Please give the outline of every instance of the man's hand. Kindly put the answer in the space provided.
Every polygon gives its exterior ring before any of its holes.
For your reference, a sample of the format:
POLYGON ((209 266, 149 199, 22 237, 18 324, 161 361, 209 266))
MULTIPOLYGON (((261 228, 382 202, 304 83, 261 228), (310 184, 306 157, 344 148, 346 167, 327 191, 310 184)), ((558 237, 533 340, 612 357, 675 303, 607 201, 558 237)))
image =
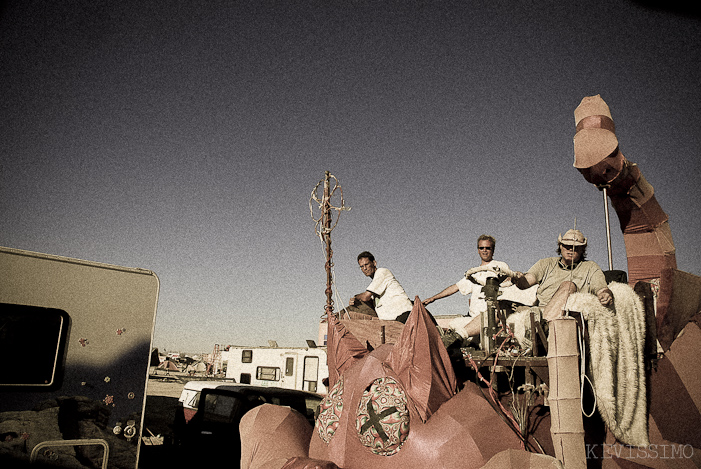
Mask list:
POLYGON ((424 306, 429 304, 436 300, 432 297, 427 299, 426 299, 422 301, 422 303, 424 306))
POLYGON ((537 281, 534 275, 529 273, 524 273, 517 271, 512 272, 511 280, 513 284, 517 286, 518 289, 524 290, 529 288, 537 283, 537 281))
POLYGON ((355 306, 359 305, 363 302, 368 303, 372 301, 373 299, 373 294, 369 291, 366 290, 365 292, 358 294, 357 294, 350 298, 349 305, 351 306, 355 306))
POLYGON ((603 288, 597 292, 597 296, 599 300, 601 305, 608 307, 612 305, 613 303, 613 295, 610 289, 606 288, 603 288))

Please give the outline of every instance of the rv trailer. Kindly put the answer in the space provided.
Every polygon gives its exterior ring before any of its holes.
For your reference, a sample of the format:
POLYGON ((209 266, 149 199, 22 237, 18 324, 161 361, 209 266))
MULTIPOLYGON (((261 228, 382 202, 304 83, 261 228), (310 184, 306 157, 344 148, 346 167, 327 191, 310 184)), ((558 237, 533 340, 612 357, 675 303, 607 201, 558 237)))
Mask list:
POLYGON ((308 391, 325 394, 327 389, 322 380, 328 378, 328 368, 325 348, 314 347, 294 348, 268 347, 251 347, 229 346, 227 350, 222 351, 222 363, 226 365, 226 378, 233 378, 239 383, 261 386, 271 386, 308 391))
POLYGON ((138 466, 139 445, 159 286, 158 276, 148 270, 122 267, 15 249, 0 247, 0 350, 4 359, 4 369, 0 379, 0 467, 15 467, 36 463, 43 467, 71 467, 134 468, 138 466))

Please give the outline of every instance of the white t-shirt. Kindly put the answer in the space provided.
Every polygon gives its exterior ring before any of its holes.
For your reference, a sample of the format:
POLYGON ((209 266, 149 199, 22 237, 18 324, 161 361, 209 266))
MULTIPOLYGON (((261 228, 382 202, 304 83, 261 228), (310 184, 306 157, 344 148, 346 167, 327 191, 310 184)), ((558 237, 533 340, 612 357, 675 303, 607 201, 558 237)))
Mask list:
POLYGON ((407 295, 402 287, 393 275, 390 270, 383 268, 378 268, 375 273, 371 283, 366 289, 380 298, 376 301, 375 310, 379 319, 386 320, 394 320, 398 316, 405 312, 412 310, 412 304, 407 295))
MULTIPOLYGON (((497 275, 490 271, 481 271, 471 276, 476 279, 480 284, 471 281, 464 277, 456 283, 459 290, 462 295, 466 295, 471 294, 469 311, 468 316, 473 317, 487 311, 487 306, 484 292, 482 291, 483 285, 488 277, 496 277, 497 275)), ((507 264, 501 261, 492 260, 486 266, 510 270, 507 264)))

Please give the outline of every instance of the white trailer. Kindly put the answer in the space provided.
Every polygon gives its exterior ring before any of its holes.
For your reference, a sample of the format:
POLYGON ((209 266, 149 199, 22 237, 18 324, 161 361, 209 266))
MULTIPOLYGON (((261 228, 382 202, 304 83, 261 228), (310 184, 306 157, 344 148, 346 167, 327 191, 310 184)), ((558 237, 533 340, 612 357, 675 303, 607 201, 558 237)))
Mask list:
POLYGON ((304 348, 254 347, 231 346, 226 350, 222 351, 222 368, 226 370, 226 378, 233 378, 236 382, 261 386, 271 386, 308 391, 325 394, 327 390, 322 381, 328 377, 327 357, 325 348, 316 348, 312 347, 304 348))

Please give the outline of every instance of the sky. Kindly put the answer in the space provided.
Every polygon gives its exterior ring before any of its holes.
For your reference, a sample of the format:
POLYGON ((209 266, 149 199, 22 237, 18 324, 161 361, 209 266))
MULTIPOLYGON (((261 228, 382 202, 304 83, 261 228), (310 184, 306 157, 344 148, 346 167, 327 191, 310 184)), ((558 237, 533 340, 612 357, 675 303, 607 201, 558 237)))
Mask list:
MULTIPOLYGON (((356 254, 367 249, 394 274, 411 297, 427 298, 460 279, 466 270, 478 264, 476 238, 484 232, 497 238, 495 257, 524 272, 540 258, 555 255, 557 236, 575 225, 589 238, 588 258, 608 268, 603 196, 573 168, 574 110, 584 96, 600 94, 611 109, 622 154, 640 167, 670 219, 679 269, 701 276, 700 219, 701 139, 698 108, 701 101, 701 18, 679 10, 665 10, 626 0, 577 2, 449 1, 166 1, 5 1, 0 12, 0 244, 4 246, 154 271, 161 282, 153 345, 163 350, 209 352, 215 344, 305 346, 305 339, 315 339, 326 300, 324 254, 309 207, 310 193, 328 170, 340 182, 346 207, 331 234, 337 311, 370 283, 357 268, 356 254)), ((614 269, 626 269, 625 249, 616 214, 610 212, 614 269)), ((429 306, 434 315, 466 313, 468 300, 457 294, 429 306)))

